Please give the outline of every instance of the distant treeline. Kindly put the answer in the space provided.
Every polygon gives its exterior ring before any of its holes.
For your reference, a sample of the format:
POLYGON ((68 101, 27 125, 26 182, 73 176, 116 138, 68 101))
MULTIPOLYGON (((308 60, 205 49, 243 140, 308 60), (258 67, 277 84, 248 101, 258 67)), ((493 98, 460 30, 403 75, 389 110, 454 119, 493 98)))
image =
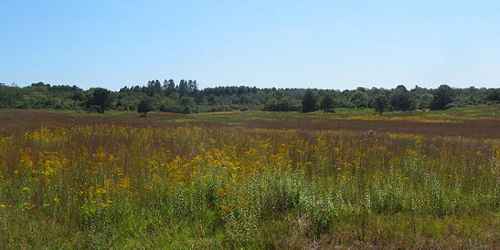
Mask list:
POLYGON ((438 110, 458 106, 500 103, 500 88, 452 88, 446 85, 442 85, 436 89, 430 89, 418 87, 408 90, 405 86, 400 85, 392 89, 374 88, 358 88, 354 90, 337 90, 285 88, 261 88, 242 86, 235 86, 198 89, 196 80, 181 80, 177 83, 173 80, 151 80, 144 86, 125 87, 116 92, 101 88, 93 88, 84 90, 76 86, 60 85, 52 85, 41 82, 32 84, 26 87, 18 87, 0 83, 0 108, 52 109, 75 110, 83 110, 101 112, 108 110, 134 111, 139 109, 140 112, 157 111, 185 113, 241 110, 294 111, 309 112, 319 110, 333 112, 337 108, 373 108, 379 112, 389 111, 438 110))

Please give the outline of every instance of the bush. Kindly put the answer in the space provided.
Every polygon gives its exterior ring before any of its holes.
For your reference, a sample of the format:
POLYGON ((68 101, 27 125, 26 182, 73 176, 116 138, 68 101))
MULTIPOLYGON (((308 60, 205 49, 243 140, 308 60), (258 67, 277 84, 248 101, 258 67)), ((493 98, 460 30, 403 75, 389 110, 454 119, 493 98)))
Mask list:
POLYGON ((454 96, 453 89, 446 85, 441 85, 436 91, 436 92, 433 97, 433 99, 430 106, 431 110, 442 110, 446 109, 450 107, 450 105, 453 101, 454 96))
POLYGON ((152 99, 148 98, 145 98, 147 99, 143 99, 138 105, 137 108, 137 112, 141 114, 142 116, 146 116, 148 112, 153 111, 153 104, 152 99))
POLYGON ((408 111, 415 110, 416 106, 413 99, 411 98, 410 93, 406 88, 406 87, 402 85, 398 85, 400 86, 397 86, 393 93, 391 97, 390 103, 393 109, 393 110, 400 111, 408 111))

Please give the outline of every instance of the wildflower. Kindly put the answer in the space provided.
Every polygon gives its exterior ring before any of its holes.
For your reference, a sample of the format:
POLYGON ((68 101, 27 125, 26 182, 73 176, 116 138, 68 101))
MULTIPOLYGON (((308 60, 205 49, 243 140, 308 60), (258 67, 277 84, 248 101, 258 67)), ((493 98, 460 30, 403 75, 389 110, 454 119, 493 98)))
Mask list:
POLYGON ((217 191, 217 195, 222 198, 223 197, 225 196, 225 190, 223 188, 219 188, 217 191))
POLYGON ((98 206, 100 206, 102 208, 107 208, 111 206, 112 204, 112 200, 108 199, 107 200, 98 204, 98 206))
POLYGON ((128 189, 130 185, 130 181, 128 177, 123 177, 125 178, 121 178, 118 183, 118 187, 122 189, 128 189))
POLYGON ((106 153, 106 152, 102 146, 100 147, 99 147, 94 155, 96 161, 100 162, 104 162, 114 158, 112 156, 108 156, 106 153))
POLYGON ((32 204, 28 202, 24 202, 22 206, 22 210, 30 210, 34 207, 33 206, 32 204))
POLYGON ((42 171, 42 174, 47 177, 53 176, 55 173, 55 172, 54 168, 52 168, 48 166, 42 171))
POLYGON ((33 162, 30 156, 27 152, 22 152, 20 156, 20 161, 21 165, 27 168, 31 169, 33 166, 33 162))
POLYGON ((106 193, 106 190, 104 188, 100 187, 99 187, 95 189, 95 193, 98 195, 102 195, 106 193))

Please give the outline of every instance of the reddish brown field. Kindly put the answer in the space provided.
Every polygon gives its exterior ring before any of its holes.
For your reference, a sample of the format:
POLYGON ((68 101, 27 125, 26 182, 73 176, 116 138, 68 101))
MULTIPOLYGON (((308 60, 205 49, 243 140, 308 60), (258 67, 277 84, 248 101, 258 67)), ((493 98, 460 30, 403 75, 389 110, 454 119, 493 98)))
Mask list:
POLYGON ((247 127, 262 128, 268 128, 281 129, 279 128, 293 129, 297 128, 301 129, 324 130, 334 130, 373 131, 382 132, 403 133, 424 135, 431 136, 456 136, 486 138, 500 138, 500 121, 496 120, 470 120, 458 122, 424 122, 397 120, 392 121, 386 120, 352 120, 338 119, 336 120, 331 119, 327 120, 306 120, 280 121, 252 121, 247 123, 247 127))
POLYGON ((237 123, 229 123, 218 121, 210 121, 198 119, 196 115, 184 115, 168 113, 157 113, 151 114, 146 118, 141 118, 136 114, 132 113, 126 114, 106 114, 102 115, 83 113, 69 113, 38 110, 9 110, 0 112, 0 133, 5 134, 25 131, 45 127, 49 128, 68 127, 79 125, 124 125, 134 127, 176 127, 183 126, 187 123, 194 123, 207 127, 241 126, 251 128, 289 129, 312 130, 344 130, 400 133, 415 134, 427 136, 455 136, 479 138, 500 138, 500 120, 488 119, 467 120, 450 122, 428 122, 405 120, 377 120, 333 119, 300 119, 292 118, 284 120, 265 120, 261 119, 243 120, 237 123), (178 122, 187 118, 186 121, 178 122))

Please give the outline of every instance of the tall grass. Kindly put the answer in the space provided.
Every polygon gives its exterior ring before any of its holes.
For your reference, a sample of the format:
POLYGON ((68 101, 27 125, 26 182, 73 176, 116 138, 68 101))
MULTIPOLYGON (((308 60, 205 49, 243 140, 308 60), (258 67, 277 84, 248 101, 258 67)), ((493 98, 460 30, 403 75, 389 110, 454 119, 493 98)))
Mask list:
POLYGON ((398 248, 493 248, 498 245, 500 236, 500 142, 493 140, 468 139, 460 137, 425 137, 416 135, 233 128, 215 128, 192 126, 177 128, 136 128, 124 126, 97 125, 49 129, 44 128, 0 137, 0 248, 157 248, 180 249, 260 248, 375 247, 398 248))

